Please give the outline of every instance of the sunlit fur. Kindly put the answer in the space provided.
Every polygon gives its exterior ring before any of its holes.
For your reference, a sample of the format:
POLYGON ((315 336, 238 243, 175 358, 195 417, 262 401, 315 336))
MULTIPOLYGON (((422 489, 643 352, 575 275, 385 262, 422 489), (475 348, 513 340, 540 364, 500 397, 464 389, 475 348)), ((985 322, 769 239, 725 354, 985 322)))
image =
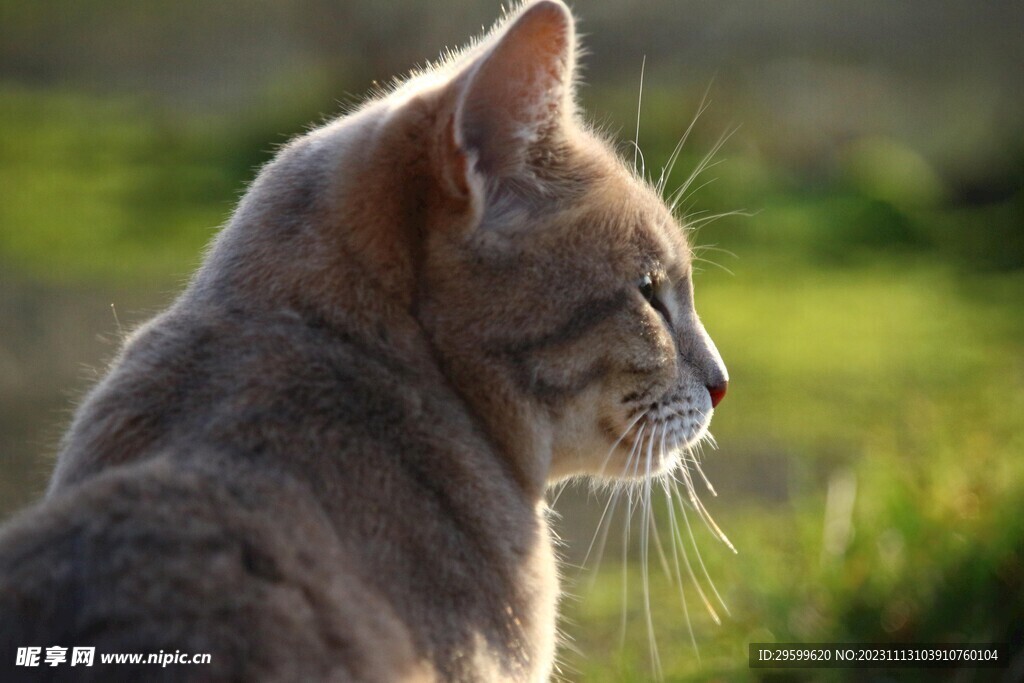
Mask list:
MULTIPOLYGON (((626 490, 629 506, 643 505, 642 543, 660 548, 651 511, 652 491, 662 485, 679 501, 678 481, 702 518, 714 528, 693 492, 694 446, 706 435, 712 412, 709 387, 725 387, 726 371, 694 308, 691 250, 671 205, 582 121, 574 102, 576 46, 574 19, 560 0, 538 0, 522 7, 476 45, 285 146, 255 179, 186 290, 170 308, 132 334, 111 367, 80 407, 65 438, 46 500, 0 532, 0 651, 33 643, 95 643, 107 652, 184 651, 213 653, 213 665, 199 674, 216 680, 543 681, 554 664, 559 586, 545 502, 548 485, 576 476, 643 482, 626 490)), ((674 546, 665 566, 695 574, 681 541, 690 535, 686 515, 670 522, 674 546)))

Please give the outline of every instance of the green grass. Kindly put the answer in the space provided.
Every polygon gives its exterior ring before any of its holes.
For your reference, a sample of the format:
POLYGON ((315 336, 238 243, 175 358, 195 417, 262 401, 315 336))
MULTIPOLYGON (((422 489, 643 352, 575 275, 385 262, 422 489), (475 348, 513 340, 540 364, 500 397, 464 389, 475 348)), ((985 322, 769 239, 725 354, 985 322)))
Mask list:
MULTIPOLYGON (((727 248, 739 257, 708 249, 699 253, 733 272, 703 262, 696 278, 698 308, 730 369, 733 382, 712 426, 722 448, 705 461, 721 494, 707 504, 740 551, 735 556, 700 528, 694 528, 707 566, 732 612, 716 627, 686 585, 691 622, 701 655, 696 657, 676 589, 651 559, 654 628, 667 680, 752 680, 745 649, 751 641, 1021 641, 1024 609, 1024 284, 1020 195, 986 206, 958 206, 924 159, 894 141, 863 140, 849 146, 830 180, 810 184, 750 153, 715 168, 718 180, 699 191, 696 208, 753 210, 752 218, 726 219, 700 230, 697 242, 727 248), (840 503, 844 492, 853 498, 848 512, 840 503)), ((145 283, 155 287, 190 273, 212 232, 229 214, 234 197, 284 131, 296 131, 309 116, 301 103, 263 119, 170 120, 137 103, 7 87, 0 89, 0 264, 31 278, 73 286, 80 282, 145 283)), ((570 680, 649 681, 648 637, 641 609, 638 555, 633 549, 626 604, 622 600, 622 570, 611 557, 597 572, 593 588, 575 587, 581 598, 566 601, 567 630, 583 655, 565 652, 570 680), (626 629, 620 646, 620 620, 625 609, 626 629)), ((672 94, 651 92, 646 117, 655 132, 643 136, 650 168, 669 151, 680 131, 672 94)), ((864 680, 864 676, 817 672, 785 680, 864 680)), ((700 158, 687 151, 670 185, 678 183, 700 158)), ((696 141, 690 149, 706 150, 713 140, 696 141)), ((901 678, 927 679, 911 671, 901 678)))
POLYGON ((124 102, 107 102, 71 95, 49 95, 7 88, 0 92, 3 162, 0 166, 0 186, 4 186, 4 200, 0 206, 0 256, 22 269, 51 280, 70 282, 86 278, 151 280, 184 273, 196 260, 200 248, 230 212, 231 182, 224 170, 180 145, 175 131, 164 129, 139 106, 124 102))
POLYGON ((293 79, 300 89, 286 98, 271 85, 265 97, 274 102, 265 112, 201 117, 173 117, 142 102, 26 88, 0 83, 0 184, 4 196, 0 206, 0 262, 38 279, 69 284, 84 281, 130 284, 178 281, 198 265, 202 249, 228 217, 245 184, 278 145, 307 125, 314 96, 302 91, 302 79, 293 79))

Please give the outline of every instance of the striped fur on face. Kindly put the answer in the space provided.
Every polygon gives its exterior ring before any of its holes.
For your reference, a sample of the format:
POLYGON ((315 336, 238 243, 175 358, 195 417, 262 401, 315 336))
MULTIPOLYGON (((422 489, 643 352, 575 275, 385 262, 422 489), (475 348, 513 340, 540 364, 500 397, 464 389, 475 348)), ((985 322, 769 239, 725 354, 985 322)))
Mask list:
POLYGON ((642 429, 665 446, 652 451, 652 474, 673 468, 680 452, 705 436, 712 414, 711 388, 725 386, 727 373, 694 308, 690 249, 684 231, 651 188, 635 177, 598 137, 579 129, 562 132, 557 159, 532 176, 537 186, 492 200, 497 204, 471 232, 436 236, 429 254, 436 340, 455 377, 484 408, 502 414, 528 410, 550 427, 552 452, 548 480, 579 474, 630 478, 648 473, 629 454, 642 429))

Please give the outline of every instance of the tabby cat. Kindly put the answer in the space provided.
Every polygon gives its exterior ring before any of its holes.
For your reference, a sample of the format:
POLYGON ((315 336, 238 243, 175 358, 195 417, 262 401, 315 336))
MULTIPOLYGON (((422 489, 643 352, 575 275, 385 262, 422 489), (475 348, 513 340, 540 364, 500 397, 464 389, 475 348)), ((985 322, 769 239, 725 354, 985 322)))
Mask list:
POLYGON ((579 120, 573 101, 575 42, 573 17, 560 0, 539 0, 520 8, 485 39, 346 115, 290 143, 258 175, 186 290, 170 308, 130 336, 106 376, 83 402, 67 434, 46 499, 10 523, 0 535, 0 672, 86 680, 395 681, 544 681, 550 676, 555 649, 558 584, 543 495, 549 483, 577 474, 634 478, 676 468, 680 450, 702 438, 727 384, 726 370, 694 311, 690 251, 683 232, 660 197, 579 120), (17 647, 95 646, 94 667, 14 667, 17 647), (209 665, 101 665, 99 653, 211 653, 209 665), (635 449, 641 428, 662 447, 635 449))

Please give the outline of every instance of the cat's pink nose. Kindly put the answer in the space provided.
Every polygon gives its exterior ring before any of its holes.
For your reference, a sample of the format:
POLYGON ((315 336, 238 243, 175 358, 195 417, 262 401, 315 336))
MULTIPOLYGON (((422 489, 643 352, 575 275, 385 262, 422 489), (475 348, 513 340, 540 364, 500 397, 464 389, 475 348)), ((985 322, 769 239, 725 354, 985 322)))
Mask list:
POLYGON ((707 386, 707 389, 711 398, 712 408, 717 407, 717 406, 725 396, 728 384, 728 381, 724 381, 719 384, 712 386, 707 386))

